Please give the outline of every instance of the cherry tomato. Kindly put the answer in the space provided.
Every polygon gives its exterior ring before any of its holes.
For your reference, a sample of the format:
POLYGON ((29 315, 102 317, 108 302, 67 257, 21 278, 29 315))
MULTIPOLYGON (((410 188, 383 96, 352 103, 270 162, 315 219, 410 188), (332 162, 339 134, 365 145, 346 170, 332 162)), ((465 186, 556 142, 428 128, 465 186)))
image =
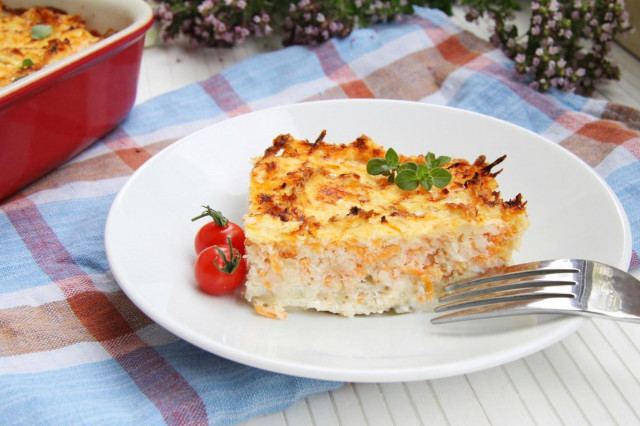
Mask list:
POLYGON ((209 222, 202 227, 197 233, 195 237, 194 245, 196 253, 198 254, 207 247, 216 246, 227 246, 227 237, 231 238, 233 247, 236 248, 243 256, 245 253, 245 245, 244 247, 245 235, 243 229, 238 225, 232 222, 228 222, 223 228, 214 222, 209 222))
POLYGON ((213 221, 205 225, 197 232, 194 243, 195 250, 197 254, 206 248, 212 246, 226 246, 229 236, 231 239, 233 247, 239 251, 243 256, 245 253, 245 247, 244 245, 245 237, 243 229, 238 225, 230 221, 219 211, 215 210, 208 206, 201 206, 205 209, 199 216, 192 218, 192 222, 208 216, 213 221))
POLYGON ((234 255, 231 254, 230 245, 225 246, 211 246, 201 251, 196 260, 194 267, 195 278, 201 290, 212 295, 220 295, 230 293, 244 283, 246 274, 246 265, 244 260, 238 250, 234 250, 234 255), (221 255, 218 249, 224 254, 224 259, 221 255))

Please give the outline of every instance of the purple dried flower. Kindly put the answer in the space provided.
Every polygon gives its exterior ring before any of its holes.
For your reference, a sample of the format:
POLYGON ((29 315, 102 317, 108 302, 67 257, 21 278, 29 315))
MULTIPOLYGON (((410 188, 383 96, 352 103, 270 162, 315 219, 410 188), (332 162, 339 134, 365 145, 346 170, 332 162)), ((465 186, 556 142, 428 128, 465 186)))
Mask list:
POLYGON ((630 30, 630 26, 624 0, 536 0, 531 3, 530 25, 525 38, 518 36, 518 30, 511 27, 507 21, 514 18, 508 6, 499 6, 500 2, 487 1, 487 5, 493 4, 497 6, 484 6, 483 0, 461 0, 462 4, 469 2, 475 5, 473 14, 467 9, 467 20, 479 16, 487 16, 495 22, 490 39, 495 45, 503 50, 507 56, 514 59, 516 71, 525 75, 535 88, 543 91, 552 87, 589 94, 593 89, 595 82, 607 78, 618 78, 620 69, 606 59, 611 50, 612 40, 619 35, 623 35, 630 30))
POLYGON ((213 9, 214 5, 212 0, 205 0, 198 6, 197 7, 198 12, 202 13, 201 14, 208 10, 209 10, 213 9))
MULTIPOLYGON (((490 41, 503 50, 508 57, 514 59, 516 71, 535 88, 543 91, 555 86, 563 90, 590 93, 597 82, 603 79, 618 78, 620 70, 607 59, 613 39, 628 32, 631 28, 624 0, 532 0, 530 25, 525 37, 519 36, 517 27, 513 25, 515 0, 457 0, 463 6, 466 19, 473 21, 486 16, 492 23, 490 41)), ((249 36, 261 37, 273 33, 272 24, 279 27, 283 37, 283 44, 318 44, 332 37, 346 37, 353 29, 378 23, 400 21, 404 15, 413 13, 413 5, 431 5, 437 1, 453 4, 456 0, 293 0, 286 2, 267 0, 158 0, 155 17, 159 21, 162 39, 170 42, 183 34, 192 45, 228 47, 241 43, 249 36)))

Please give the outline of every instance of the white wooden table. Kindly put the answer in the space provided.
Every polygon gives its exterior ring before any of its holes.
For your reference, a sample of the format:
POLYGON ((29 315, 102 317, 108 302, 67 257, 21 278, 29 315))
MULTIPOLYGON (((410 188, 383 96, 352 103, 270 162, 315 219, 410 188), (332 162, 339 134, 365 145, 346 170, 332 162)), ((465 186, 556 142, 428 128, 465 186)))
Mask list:
MULTIPOLYGON (((489 370, 445 379, 400 383, 374 384, 348 383, 336 391, 326 392, 300 401, 289 409, 250 421, 248 425, 360 425, 469 424, 524 425, 585 424, 604 425, 609 424, 640 425, 640 326, 599 320, 591 320, 582 329, 553 346, 524 358, 489 370)), ((234 63, 257 53, 280 49, 279 38, 255 40, 229 50, 207 49, 192 49, 179 45, 150 47, 144 52, 139 85, 137 103, 197 81, 203 80, 234 63)), ((640 109, 640 62, 621 48, 616 47, 613 57, 622 68, 622 80, 601 85, 593 97, 608 99, 640 109)), ((457 24, 486 39, 485 29, 465 22, 458 10, 454 18, 457 24)))

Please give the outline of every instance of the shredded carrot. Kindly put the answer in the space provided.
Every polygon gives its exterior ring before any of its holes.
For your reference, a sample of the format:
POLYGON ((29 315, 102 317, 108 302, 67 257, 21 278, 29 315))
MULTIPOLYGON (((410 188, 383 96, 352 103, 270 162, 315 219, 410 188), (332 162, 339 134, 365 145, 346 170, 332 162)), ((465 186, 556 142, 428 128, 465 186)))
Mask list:
POLYGON ((265 307, 261 305, 254 303, 254 308, 258 314, 274 319, 285 319, 287 315, 284 311, 277 312, 270 308, 265 307))
POLYGON ((431 278, 429 274, 423 274, 421 277, 421 281, 423 282, 426 292, 429 296, 429 298, 433 298, 433 284, 431 278))
POLYGON ((269 258, 269 262, 271 266, 276 273, 280 273, 282 272, 282 268, 280 264, 277 259, 271 256, 269 258))
POLYGON ((402 233, 402 230, 396 226, 389 223, 389 222, 385 222, 386 226, 387 226, 399 233, 402 233))
POLYGON ((390 245, 385 248, 379 253, 376 254, 372 253, 366 253, 364 257, 365 263, 372 263, 379 262, 399 253, 402 249, 397 245, 390 245))

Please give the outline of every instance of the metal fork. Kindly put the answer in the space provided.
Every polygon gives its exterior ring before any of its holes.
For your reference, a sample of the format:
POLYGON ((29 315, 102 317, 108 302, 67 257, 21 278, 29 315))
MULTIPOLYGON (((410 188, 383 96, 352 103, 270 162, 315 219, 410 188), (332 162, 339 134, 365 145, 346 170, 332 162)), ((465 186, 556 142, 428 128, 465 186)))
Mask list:
POLYGON ((434 324, 439 324, 460 321, 496 317, 532 314, 568 314, 598 317, 640 323, 640 281, 624 271, 605 264, 592 261, 575 259, 558 259, 521 264, 504 268, 499 275, 482 276, 470 281, 455 283, 444 287, 444 294, 439 298, 439 302, 446 302, 434 309, 436 313, 455 311, 430 320, 434 324))

